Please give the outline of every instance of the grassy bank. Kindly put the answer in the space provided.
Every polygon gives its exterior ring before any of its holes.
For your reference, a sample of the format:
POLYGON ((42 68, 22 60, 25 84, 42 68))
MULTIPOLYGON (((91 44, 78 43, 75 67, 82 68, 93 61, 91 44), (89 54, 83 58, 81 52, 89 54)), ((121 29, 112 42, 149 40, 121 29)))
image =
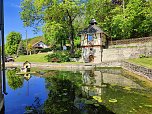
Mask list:
POLYGON ((45 60, 44 56, 45 56, 48 54, 46 53, 42 54, 37 54, 27 55, 23 55, 19 56, 16 60, 15 58, 15 62, 23 62, 27 61, 32 62, 47 62, 47 60, 45 60))
POLYGON ((140 65, 143 66, 144 66, 148 68, 151 68, 152 70, 152 58, 139 58, 135 59, 131 59, 127 61, 140 65))

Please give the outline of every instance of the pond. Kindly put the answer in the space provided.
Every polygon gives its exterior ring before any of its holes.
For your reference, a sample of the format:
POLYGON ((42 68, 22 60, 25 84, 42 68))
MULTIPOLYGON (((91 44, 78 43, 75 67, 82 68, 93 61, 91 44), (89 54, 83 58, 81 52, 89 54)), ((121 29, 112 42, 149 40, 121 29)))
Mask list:
POLYGON ((40 70, 36 70, 35 74, 31 74, 17 75, 18 69, 7 69, 6 71, 7 83, 6 88, 8 95, 5 95, 4 99, 5 101, 4 106, 5 104, 5 114, 49 114, 151 114, 152 110, 152 89, 146 86, 145 82, 132 77, 128 75, 121 69, 103 69, 83 71, 64 71, 40 70))

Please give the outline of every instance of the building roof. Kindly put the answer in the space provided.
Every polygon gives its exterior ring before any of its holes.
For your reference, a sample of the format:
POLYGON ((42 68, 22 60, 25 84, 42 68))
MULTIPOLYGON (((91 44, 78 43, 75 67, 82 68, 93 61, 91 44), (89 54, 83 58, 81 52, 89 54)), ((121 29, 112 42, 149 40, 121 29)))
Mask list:
POLYGON ((89 34, 100 33, 104 33, 101 29, 101 28, 97 26, 97 23, 95 19, 92 19, 89 24, 91 24, 89 26, 80 32, 80 34, 89 34))
POLYGON ((28 61, 27 61, 23 63, 23 66, 27 64, 32 64, 28 61))
MULTIPOLYGON (((45 44, 46 45, 43 41, 39 41, 35 43, 31 46, 33 47, 37 44, 41 42, 45 44)), ((38 47, 37 45, 36 47, 38 47)))
POLYGON ((97 26, 98 25, 93 24, 95 25, 90 25, 82 31, 81 30, 80 34, 87 34, 92 33, 90 34, 94 33, 92 34, 97 33, 103 33, 103 31, 101 30, 102 29, 97 26))

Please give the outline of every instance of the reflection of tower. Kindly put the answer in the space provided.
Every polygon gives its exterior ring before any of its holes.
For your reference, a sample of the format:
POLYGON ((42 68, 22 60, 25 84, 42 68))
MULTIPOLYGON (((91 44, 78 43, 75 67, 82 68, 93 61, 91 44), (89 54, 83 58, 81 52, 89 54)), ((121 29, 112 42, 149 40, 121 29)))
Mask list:
POLYGON ((29 80, 31 77, 31 75, 29 74, 24 74, 24 78, 27 82, 27 91, 26 95, 29 96, 29 80))
POLYGON ((97 71, 91 70, 93 71, 86 71, 82 72, 83 81, 83 85, 82 89, 84 94, 86 95, 84 96, 90 96, 99 95, 99 96, 103 94, 104 92, 104 88, 108 85, 104 84, 103 79, 103 75, 101 71, 97 71))
POLYGON ((27 87, 26 96, 29 96, 29 81, 27 81, 27 87))

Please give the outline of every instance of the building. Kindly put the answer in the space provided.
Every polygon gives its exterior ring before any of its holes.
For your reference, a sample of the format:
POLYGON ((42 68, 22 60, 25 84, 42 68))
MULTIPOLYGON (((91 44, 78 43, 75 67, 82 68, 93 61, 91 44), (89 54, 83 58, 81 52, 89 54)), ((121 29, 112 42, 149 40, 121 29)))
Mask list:
POLYGON ((31 63, 27 61, 24 63, 23 62, 23 67, 21 68, 21 72, 26 72, 24 73, 29 72, 30 72, 31 67, 31 63))
POLYGON ((82 31, 80 32, 81 40, 82 53, 82 57, 84 62, 89 62, 98 63, 102 62, 102 50, 106 48, 108 48, 108 37, 97 25, 97 23, 95 19, 92 19, 90 23, 89 23, 90 25, 82 31))
POLYGON ((35 49, 41 49, 50 48, 42 41, 38 41, 40 42, 36 42, 35 45, 34 43, 32 47, 35 49))

